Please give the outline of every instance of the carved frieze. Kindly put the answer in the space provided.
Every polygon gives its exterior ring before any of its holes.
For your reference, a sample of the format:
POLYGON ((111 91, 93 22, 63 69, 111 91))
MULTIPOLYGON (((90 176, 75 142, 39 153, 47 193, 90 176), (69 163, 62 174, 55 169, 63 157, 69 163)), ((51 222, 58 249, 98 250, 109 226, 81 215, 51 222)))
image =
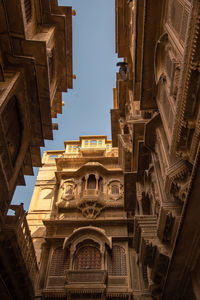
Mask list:
POLYGON ((87 199, 80 201, 77 206, 80 211, 81 211, 83 216, 86 218, 90 219, 94 219, 99 216, 101 212, 105 207, 105 202, 97 199, 94 200, 90 199, 87 199))

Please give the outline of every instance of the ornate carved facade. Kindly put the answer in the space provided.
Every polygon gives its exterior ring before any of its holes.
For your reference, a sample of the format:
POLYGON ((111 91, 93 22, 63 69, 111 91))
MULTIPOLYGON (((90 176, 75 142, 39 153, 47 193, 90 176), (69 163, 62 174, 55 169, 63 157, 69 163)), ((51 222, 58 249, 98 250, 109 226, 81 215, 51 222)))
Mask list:
POLYGON ((200 182, 199 165, 200 134, 199 129, 200 115, 200 71, 199 67, 200 59, 200 34, 199 30, 200 0, 138 1, 116 0, 116 51, 119 57, 124 58, 124 64, 120 66, 114 93, 114 108, 111 112, 112 134, 113 146, 119 146, 119 161, 124 173, 124 184, 125 206, 126 211, 134 216, 133 246, 137 254, 137 266, 141 268, 145 285, 140 284, 140 279, 137 283, 138 295, 133 291, 134 299, 146 299, 143 293, 148 292, 151 299, 186 299, 200 299, 200 293, 198 285, 199 275, 198 269, 200 254, 198 245, 200 241, 199 236, 200 223, 198 215, 200 210, 197 198, 200 194, 198 182, 200 182), (127 76, 122 73, 125 67, 127 76))
MULTIPOLYGON (((15 216, 1 216, 0 255, 0 299, 31 299, 36 291, 36 299, 106 299, 163 300, 200 300, 200 207, 199 203, 200 187, 200 48, 200 0, 115 0, 116 22, 116 53, 125 60, 116 64, 119 68, 116 78, 116 87, 113 92, 114 107, 111 111, 112 143, 105 136, 81 137, 79 141, 65 142, 65 151, 45 151, 28 215, 28 222, 32 233, 33 247, 22 206, 14 207, 15 216), (34 248, 37 255, 36 263, 34 248)), ((39 147, 43 144, 43 138, 52 138, 51 116, 55 117, 61 110, 61 92, 72 86, 71 23, 72 8, 58 8, 57 1, 5 0, 0 3, 1 44, 0 53, 0 127, 1 143, 0 154, 1 212, 6 213, 16 184, 23 184, 23 174, 32 174, 32 166, 40 165, 39 147), (8 12, 14 10, 17 18, 10 18, 8 12)))
POLYGON ((29 210, 28 217, 28 223, 31 231, 39 265, 39 278, 36 289, 37 296, 41 299, 131 299, 132 291, 131 277, 132 269, 130 262, 130 254, 133 255, 129 248, 130 239, 128 232, 129 224, 133 223, 133 219, 129 218, 124 210, 124 189, 123 172, 118 163, 118 148, 112 148, 112 142, 108 140, 106 136, 82 136, 79 141, 73 141, 65 142, 65 151, 48 151, 43 154, 43 166, 39 172, 29 210))

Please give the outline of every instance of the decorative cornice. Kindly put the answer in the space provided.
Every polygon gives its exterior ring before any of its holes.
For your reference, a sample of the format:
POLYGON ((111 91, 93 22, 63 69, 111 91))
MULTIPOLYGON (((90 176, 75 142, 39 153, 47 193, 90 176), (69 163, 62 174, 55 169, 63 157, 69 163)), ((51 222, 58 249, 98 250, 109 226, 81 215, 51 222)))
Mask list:
POLYGON ((188 38, 185 47, 185 51, 184 53, 182 69, 180 79, 179 88, 177 97, 177 101, 175 121, 173 128, 173 133, 171 141, 171 151, 176 154, 177 150, 178 144, 181 138, 181 129, 183 126, 186 127, 185 115, 186 111, 186 104, 189 91, 189 83, 191 79, 191 75, 196 61, 195 56, 197 49, 198 44, 197 42, 199 38, 200 18, 200 1, 193 1, 192 11, 191 12, 189 21, 188 34, 187 33, 188 38))

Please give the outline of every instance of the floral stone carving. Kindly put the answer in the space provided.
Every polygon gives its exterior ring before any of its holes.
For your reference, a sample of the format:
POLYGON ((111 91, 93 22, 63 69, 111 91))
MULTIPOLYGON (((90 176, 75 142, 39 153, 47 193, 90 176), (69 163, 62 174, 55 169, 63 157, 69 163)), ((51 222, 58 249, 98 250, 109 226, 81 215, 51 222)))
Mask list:
POLYGON ((94 219, 99 216, 101 212, 105 207, 105 203, 103 201, 95 200, 82 200, 84 201, 80 201, 77 207, 82 212, 83 216, 89 219, 94 219))

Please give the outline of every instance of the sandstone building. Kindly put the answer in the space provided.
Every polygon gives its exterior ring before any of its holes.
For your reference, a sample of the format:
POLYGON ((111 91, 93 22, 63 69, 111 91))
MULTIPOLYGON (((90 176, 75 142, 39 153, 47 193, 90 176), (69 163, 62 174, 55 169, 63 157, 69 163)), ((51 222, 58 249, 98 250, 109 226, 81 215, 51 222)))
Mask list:
POLYGON ((200 221, 199 217, 200 211, 199 199, 200 191, 200 175, 199 171, 200 161, 200 50, 200 0, 134 1, 116 0, 116 51, 119 58, 124 58, 124 62, 118 64, 119 70, 114 91, 114 107, 111 111, 112 135, 113 146, 119 146, 119 162, 124 174, 124 187, 125 209, 134 216, 133 227, 133 247, 136 251, 137 263, 137 268, 141 271, 142 277, 138 278, 137 287, 141 295, 133 299, 146 299, 145 293, 151 295, 150 299, 177 300, 200 299, 199 281, 200 277, 200 258, 199 243, 200 221), (140 285, 144 280, 145 286, 140 285))
POLYGON ((24 175, 33 175, 33 166, 41 166, 40 147, 44 145, 44 139, 53 139, 52 130, 57 128, 57 124, 52 124, 52 119, 62 112, 62 93, 73 87, 72 58, 72 16, 73 12, 71 7, 58 7, 57 0, 1 0, 0 5, 0 298, 4 300, 11 299, 32 299, 34 295, 34 284, 38 270, 35 253, 26 219, 26 215, 22 205, 9 207, 16 185, 24 185, 24 175), (6 215, 9 208, 15 210, 15 216, 6 215))
POLYGON ((133 272, 129 247, 129 227, 132 228, 131 221, 124 210, 124 194, 123 173, 118 164, 118 148, 112 148, 112 142, 108 140, 106 136, 81 136, 79 141, 65 141, 65 150, 60 151, 48 151, 43 154, 43 166, 39 171, 28 214, 28 222, 32 235, 40 270, 35 294, 42 299, 130 299, 132 293, 131 274, 133 272))
MULTIPOLYGON (((200 207, 199 203, 200 187, 200 47, 200 0, 115 0, 116 22, 116 53, 125 60, 117 64, 119 68, 114 91, 114 107, 111 111, 112 143, 104 136, 82 136, 79 141, 65 142, 65 151, 47 151, 43 158, 43 165, 39 173, 29 211, 28 222, 32 234, 31 238, 22 206, 14 207, 17 215, 4 217, 0 256, 0 298, 33 299, 35 290, 35 299, 111 299, 156 300, 200 300, 200 207), (26 267, 22 267, 24 260, 26 267)), ((19 14, 24 23, 15 25, 7 18, 6 9, 12 9, 13 0, 1 1, 0 8, 2 26, 1 39, 1 98, 7 90, 0 114, 2 128, 0 171, 2 191, 2 209, 6 211, 16 184, 22 182, 22 173, 31 173, 30 165, 39 164, 38 148, 42 143, 37 132, 42 132, 42 137, 51 138, 51 120, 46 116, 54 115, 61 108, 60 95, 62 88, 54 89, 50 79, 52 72, 60 62, 53 59, 57 46, 46 50, 45 68, 40 57, 43 53, 41 42, 45 40, 45 47, 53 41, 51 27, 62 32, 61 19, 66 18, 67 31, 70 38, 72 8, 58 8, 55 1, 41 1, 42 6, 36 6, 37 1, 15 1, 22 9, 19 14), (7 75, 13 72, 23 77, 18 93, 13 100, 9 101, 15 93, 5 88, 7 75), (39 91, 37 103, 31 100, 35 80, 39 91), (33 113, 33 120, 26 114, 18 113, 29 108, 33 113), (30 56, 34 58, 36 72, 31 72, 30 56), (29 97, 18 101, 18 107, 15 100, 23 96, 22 89, 29 97), (9 118, 4 117, 8 111, 15 123, 9 124, 9 118), (18 141, 29 141, 20 149, 18 141), (35 12, 30 19, 30 7, 35 12), (44 71, 45 77, 40 72, 41 63, 44 71), (30 52, 36 42, 34 55, 30 52), (21 138, 20 128, 26 138, 21 138), (16 133, 13 137, 13 125, 16 133), (47 102, 55 105, 46 106, 47 102)), ((72 78, 70 40, 66 44, 67 69, 58 80, 60 88, 64 77, 69 88, 72 78)), ((15 84, 9 79, 9 87, 15 84)), ((64 41, 55 35, 60 43, 64 41)))

